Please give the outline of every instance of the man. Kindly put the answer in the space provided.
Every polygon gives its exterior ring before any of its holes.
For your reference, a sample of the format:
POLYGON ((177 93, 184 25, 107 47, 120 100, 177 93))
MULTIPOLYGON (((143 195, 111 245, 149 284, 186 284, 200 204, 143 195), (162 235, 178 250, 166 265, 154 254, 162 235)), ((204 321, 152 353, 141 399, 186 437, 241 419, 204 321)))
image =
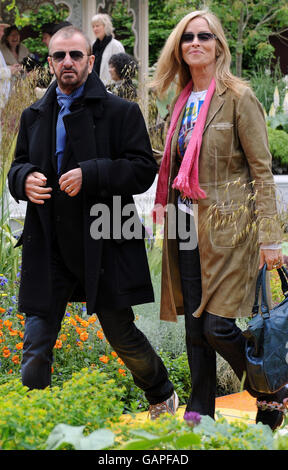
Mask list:
POLYGON ((71 26, 60 30, 52 38, 49 45, 49 66, 57 81, 50 86, 44 97, 23 112, 14 161, 9 172, 9 187, 14 199, 28 201, 23 237, 22 272, 19 296, 19 310, 26 313, 23 355, 21 370, 23 384, 31 388, 44 388, 51 383, 52 350, 60 329, 67 302, 72 300, 87 301, 88 314, 97 313, 106 338, 131 371, 134 381, 144 392, 150 404, 150 415, 153 420, 162 412, 176 413, 178 399, 168 378, 166 369, 146 338, 135 326, 131 305, 153 301, 153 293, 143 239, 137 238, 126 240, 116 222, 120 215, 121 228, 128 219, 121 215, 126 204, 133 204, 132 195, 146 191, 152 183, 157 170, 143 118, 138 105, 121 99, 107 92, 104 86, 93 70, 94 57, 88 40, 82 32, 71 26), (97 207, 108 207, 116 237, 98 237, 91 228, 95 219, 92 215, 97 207), (121 208, 113 212, 115 197, 121 197, 121 208))

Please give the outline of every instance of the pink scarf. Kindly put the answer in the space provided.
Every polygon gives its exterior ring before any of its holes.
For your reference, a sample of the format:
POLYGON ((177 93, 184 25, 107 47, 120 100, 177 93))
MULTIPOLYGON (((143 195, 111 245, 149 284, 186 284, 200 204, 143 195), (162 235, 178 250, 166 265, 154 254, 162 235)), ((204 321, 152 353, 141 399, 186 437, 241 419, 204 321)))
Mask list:
MULTIPOLYGON (((206 198, 206 193, 201 189, 199 185, 198 164, 202 141, 202 137, 208 111, 216 86, 215 79, 213 78, 208 89, 204 102, 202 106, 195 125, 192 136, 187 147, 177 176, 172 184, 172 188, 177 189, 181 192, 182 196, 192 199, 202 199, 206 198)), ((155 205, 159 206, 165 207, 167 203, 168 193, 168 181, 170 170, 170 157, 171 143, 180 114, 188 99, 192 91, 193 86, 192 79, 182 91, 177 100, 174 108, 169 129, 167 134, 165 147, 162 162, 160 167, 156 192, 155 205)), ((155 207, 153 211, 153 216, 155 221, 157 208, 155 207)))

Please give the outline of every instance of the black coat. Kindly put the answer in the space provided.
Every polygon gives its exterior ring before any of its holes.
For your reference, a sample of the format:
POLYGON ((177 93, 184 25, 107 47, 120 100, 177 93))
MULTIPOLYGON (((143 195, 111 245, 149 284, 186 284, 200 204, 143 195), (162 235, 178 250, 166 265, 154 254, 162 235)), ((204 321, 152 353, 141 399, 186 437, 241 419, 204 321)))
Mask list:
MULTIPOLYGON (((130 216, 122 214, 122 208, 127 204, 134 204, 132 195, 145 192, 153 183, 157 170, 144 120, 138 105, 119 98, 107 92, 102 83, 93 71, 86 81, 82 105, 64 118, 70 151, 63 160, 73 154, 76 165, 81 167, 83 180, 80 197, 80 215, 77 219, 77 227, 83 238, 84 267, 85 271, 85 289, 80 292, 77 288, 70 300, 87 301, 87 310, 89 314, 96 313, 99 307, 123 308, 127 306, 153 301, 154 297, 143 238, 125 239, 119 229, 113 232, 112 222, 109 239, 95 239, 90 232, 97 220, 95 204, 103 204, 110 209, 111 221, 120 214, 121 228, 130 216), (112 196, 118 196, 116 203, 112 196)), ((55 221, 53 217, 53 200, 55 205, 55 190, 53 189, 52 198, 41 205, 28 202, 23 233, 19 244, 23 243, 21 283, 19 293, 19 311, 44 316, 50 314, 50 303, 52 294, 51 271, 52 242, 55 229, 55 221)), ((25 110, 22 115, 14 160, 8 175, 9 189, 16 201, 27 200, 24 190, 25 179, 31 171, 41 171, 47 178, 47 185, 54 188, 55 172, 53 165, 53 156, 55 148, 55 124, 56 82, 49 87, 43 98, 25 110)), ((68 236, 66 242, 72 254, 79 246, 74 246, 68 236)), ((136 225, 141 224, 138 218, 136 225)), ((74 198, 69 198, 71 203, 74 198)))

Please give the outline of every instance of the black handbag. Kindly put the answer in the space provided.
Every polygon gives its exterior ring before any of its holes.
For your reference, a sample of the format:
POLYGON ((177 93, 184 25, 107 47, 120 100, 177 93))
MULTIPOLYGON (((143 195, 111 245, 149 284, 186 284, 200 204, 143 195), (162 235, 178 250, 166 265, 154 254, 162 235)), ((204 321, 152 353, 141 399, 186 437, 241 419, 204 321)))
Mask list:
POLYGON ((249 323, 247 330, 243 332, 246 339, 246 372, 252 389, 262 393, 274 393, 288 383, 288 271, 284 266, 277 270, 280 277, 282 290, 285 299, 279 304, 269 311, 266 288, 266 270, 267 268, 266 263, 259 273, 257 280, 256 287, 255 302, 252 311, 252 318, 249 323), (261 312, 259 312, 259 293, 261 289, 261 312))

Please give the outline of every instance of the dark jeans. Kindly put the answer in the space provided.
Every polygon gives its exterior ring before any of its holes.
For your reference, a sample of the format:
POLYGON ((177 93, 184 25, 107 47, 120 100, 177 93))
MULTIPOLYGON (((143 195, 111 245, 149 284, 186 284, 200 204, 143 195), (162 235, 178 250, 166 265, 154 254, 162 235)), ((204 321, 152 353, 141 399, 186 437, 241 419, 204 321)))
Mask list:
MULTIPOLYGON (((161 359, 154 350, 145 335, 135 326, 133 308, 129 307, 121 310, 102 309, 101 312, 96 312, 106 338, 116 352, 132 373, 135 384, 143 390, 150 404, 157 404, 169 398, 173 392, 173 384, 169 381, 167 371, 161 359)), ((23 351, 23 357, 21 367, 22 383, 31 389, 43 389, 51 384, 51 367, 53 360, 53 348, 57 338, 68 300, 77 280, 75 276, 65 265, 59 255, 55 255, 53 262, 53 282, 54 286, 52 300, 50 319, 32 315, 26 315, 23 351)))
MULTIPOLYGON (((187 405, 187 411, 196 411, 203 415, 214 417, 216 389, 216 352, 220 354, 230 365, 239 379, 242 380, 245 369, 245 339, 234 318, 227 318, 213 314, 206 311, 197 319, 193 314, 201 302, 201 277, 200 260, 198 247, 192 250, 179 249, 179 237, 178 239, 179 267, 180 271, 184 303, 186 338, 187 353, 191 377, 191 393, 187 405)), ((265 400, 277 400, 277 394, 263 395, 251 389, 246 379, 243 387, 253 396, 265 400)), ((187 233, 194 222, 192 217, 187 215, 187 233)))

